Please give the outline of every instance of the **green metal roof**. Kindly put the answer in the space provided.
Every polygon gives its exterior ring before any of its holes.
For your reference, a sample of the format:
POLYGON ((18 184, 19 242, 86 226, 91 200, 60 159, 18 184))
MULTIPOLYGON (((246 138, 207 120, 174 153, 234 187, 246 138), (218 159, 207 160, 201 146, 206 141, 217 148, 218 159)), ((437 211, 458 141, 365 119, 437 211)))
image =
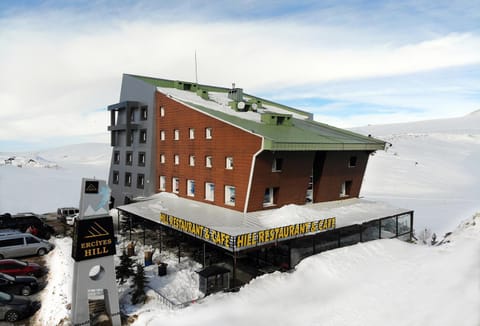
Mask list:
MULTIPOLYGON (((366 150, 371 151, 384 149, 385 145, 384 141, 314 121, 311 114, 303 111, 245 94, 247 96, 258 99, 267 104, 298 114, 304 115, 306 119, 291 118, 290 124, 286 125, 281 125, 269 124, 242 118, 237 115, 232 115, 194 103, 185 100, 177 99, 187 105, 195 108, 219 119, 263 137, 265 150, 280 151, 303 151, 326 150, 336 151, 349 150, 366 150)), ((158 87, 175 88, 175 81, 139 76, 134 76, 148 83, 158 87)), ((204 85, 195 85, 196 88, 213 92, 228 92, 228 88, 204 85)))

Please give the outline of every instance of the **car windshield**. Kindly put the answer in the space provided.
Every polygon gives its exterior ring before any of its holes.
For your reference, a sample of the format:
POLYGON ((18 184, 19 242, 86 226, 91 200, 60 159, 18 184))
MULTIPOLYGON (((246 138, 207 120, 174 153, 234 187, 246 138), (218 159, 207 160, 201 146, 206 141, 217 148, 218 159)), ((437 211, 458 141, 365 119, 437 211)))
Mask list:
POLYGON ((12 297, 13 296, 9 294, 4 292, 0 292, 0 301, 2 301, 6 302, 11 301, 12 297))
POLYGON ((28 265, 28 263, 24 261, 16 260, 15 262, 19 265, 24 266, 22 267, 27 267, 28 265))
POLYGON ((15 278, 12 276, 4 273, 0 273, 0 277, 2 277, 7 280, 11 281, 15 281, 15 278))

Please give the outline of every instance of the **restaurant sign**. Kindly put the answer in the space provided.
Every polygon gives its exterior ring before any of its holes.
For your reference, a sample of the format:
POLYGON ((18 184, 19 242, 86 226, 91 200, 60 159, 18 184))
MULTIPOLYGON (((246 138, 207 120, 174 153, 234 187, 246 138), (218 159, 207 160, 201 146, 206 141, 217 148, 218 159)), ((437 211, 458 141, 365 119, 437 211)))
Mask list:
POLYGON ((308 222, 299 223, 287 226, 273 228, 237 235, 232 235, 198 224, 173 216, 162 213, 160 216, 160 222, 165 225, 177 230, 191 235, 195 237, 225 248, 229 250, 233 250, 257 246, 279 241, 281 241, 329 230, 335 229, 336 221, 335 217, 308 222))

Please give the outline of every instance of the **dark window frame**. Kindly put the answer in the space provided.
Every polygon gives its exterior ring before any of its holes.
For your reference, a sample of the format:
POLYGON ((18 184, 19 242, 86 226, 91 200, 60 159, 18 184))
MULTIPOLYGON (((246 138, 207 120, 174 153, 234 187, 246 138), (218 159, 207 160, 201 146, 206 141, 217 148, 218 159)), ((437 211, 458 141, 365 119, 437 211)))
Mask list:
POLYGON ((131 151, 127 151, 125 156, 126 162, 125 160, 125 164, 131 166, 133 163, 133 152, 131 151))
POLYGON ((145 175, 140 173, 138 174, 137 175, 137 180, 136 185, 138 189, 144 189, 145 183, 145 175))
POLYGON ((142 143, 143 144, 147 142, 147 129, 141 129, 139 132, 139 143, 142 143))
POLYGON ((112 173, 112 183, 115 184, 119 184, 119 171, 115 170, 112 173))
POLYGON ((140 115, 140 119, 143 121, 148 120, 148 107, 146 106, 142 106, 140 110, 141 114, 140 115))
POLYGON ((120 151, 114 151, 113 156, 113 163, 116 164, 120 164, 120 151))
POLYGON ((125 180, 124 185, 127 187, 131 187, 131 178, 132 174, 129 172, 125 172, 125 180))
POLYGON ((137 161, 138 166, 144 167, 146 163, 146 152, 139 152, 137 157, 138 163, 137 161), (143 156, 143 161, 142 159, 143 156))

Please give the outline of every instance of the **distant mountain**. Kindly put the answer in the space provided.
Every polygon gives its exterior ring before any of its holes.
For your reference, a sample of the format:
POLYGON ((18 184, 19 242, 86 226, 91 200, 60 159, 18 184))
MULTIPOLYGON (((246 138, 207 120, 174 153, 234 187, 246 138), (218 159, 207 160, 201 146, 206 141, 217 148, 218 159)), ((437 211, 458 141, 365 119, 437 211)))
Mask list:
POLYGON ((454 118, 429 120, 413 122, 381 125, 372 125, 356 128, 352 128, 352 130, 364 134, 370 134, 375 137, 386 135, 412 133, 437 133, 460 134, 480 134, 480 109, 462 117, 454 118))
POLYGON ((108 166, 111 156, 111 148, 109 144, 99 143, 84 143, 71 145, 39 151, 7 153, 0 153, 0 165, 9 164, 16 166, 29 167, 39 167, 54 168, 61 167, 66 164, 104 164, 108 166))

